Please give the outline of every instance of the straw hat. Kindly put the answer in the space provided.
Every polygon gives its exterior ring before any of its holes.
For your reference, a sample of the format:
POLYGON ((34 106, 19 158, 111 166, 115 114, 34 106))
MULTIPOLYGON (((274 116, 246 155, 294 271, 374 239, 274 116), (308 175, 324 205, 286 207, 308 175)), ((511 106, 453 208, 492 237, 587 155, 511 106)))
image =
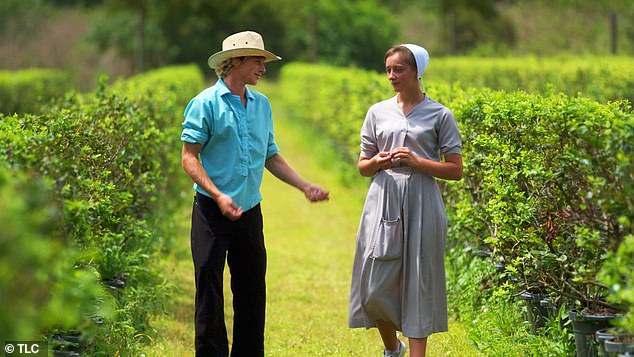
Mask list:
POLYGON ((222 42, 222 51, 217 52, 209 57, 208 62, 209 67, 214 69, 224 61, 229 58, 247 56, 261 56, 265 57, 265 62, 280 60, 282 58, 268 51, 264 47, 264 43, 262 37, 259 33, 251 31, 244 31, 229 36, 222 42))

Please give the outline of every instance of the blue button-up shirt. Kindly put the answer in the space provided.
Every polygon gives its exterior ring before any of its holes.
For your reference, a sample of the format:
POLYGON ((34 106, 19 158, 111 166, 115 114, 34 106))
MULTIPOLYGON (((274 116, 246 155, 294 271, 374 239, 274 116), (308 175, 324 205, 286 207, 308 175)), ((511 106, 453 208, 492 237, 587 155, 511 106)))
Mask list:
MULTIPOLYGON (((201 144, 200 158, 203 168, 220 191, 232 197, 236 205, 245 211, 257 205, 261 200, 260 187, 262 179, 265 161, 280 151, 274 141, 271 106, 267 97, 254 90, 246 88, 247 106, 242 105, 240 97, 232 94, 222 79, 212 86, 204 90, 191 100, 184 111, 184 119, 181 140, 188 143, 201 144)), ((202 194, 211 196, 195 183, 193 189, 202 194)))

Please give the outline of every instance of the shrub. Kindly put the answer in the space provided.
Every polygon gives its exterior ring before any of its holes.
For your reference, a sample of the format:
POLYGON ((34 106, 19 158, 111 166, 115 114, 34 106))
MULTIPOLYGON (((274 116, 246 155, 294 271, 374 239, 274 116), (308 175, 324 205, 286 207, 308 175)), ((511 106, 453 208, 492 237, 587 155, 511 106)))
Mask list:
POLYGON ((94 332, 91 316, 96 315, 111 316, 112 303, 99 283, 97 272, 93 269, 77 269, 66 262, 81 258, 81 253, 69 244, 61 230, 61 209, 52 192, 50 182, 35 174, 12 170, 3 163, 0 167, 0 224, 3 228, 0 232, 0 299, 5 303, 0 305, 0 334, 7 340, 39 340, 42 333, 53 328, 69 329, 84 326, 87 333, 94 332))
MULTIPOLYGON (((556 95, 543 97, 521 93, 481 91, 456 110, 465 144, 465 185, 460 188, 467 191, 456 200, 462 200, 469 196, 476 209, 464 204, 459 206, 456 216, 462 227, 476 228, 476 235, 492 248, 495 255, 504 261, 507 271, 518 276, 521 289, 541 289, 565 296, 571 302, 577 301, 586 307, 608 306, 603 298, 607 292, 595 278, 607 253, 616 250, 626 234, 632 230, 633 187, 631 178, 633 149, 634 121, 629 107, 624 103, 600 104, 587 99, 556 95)), ((449 205, 460 203, 449 199, 449 205)))
POLYGON ((555 94, 561 92, 571 96, 584 96, 602 102, 625 99, 634 104, 634 61, 631 57, 537 58, 532 57, 522 58, 485 58, 449 57, 447 58, 433 58, 425 75, 429 80, 442 80, 459 83, 465 87, 486 87, 501 90, 511 91, 522 90, 542 95, 555 94))
POLYGON ((52 99, 59 96, 71 88, 72 84, 71 77, 65 72, 59 70, 49 69, 26 69, 28 70, 8 71, 0 71, 0 113, 8 114, 17 113, 34 113, 42 110, 42 106, 46 104, 52 99))
POLYGON ((608 299, 615 304, 623 304, 628 310, 624 317, 617 322, 623 328, 630 333, 634 333, 634 276, 632 273, 634 270, 634 235, 630 234, 625 239, 618 248, 616 252, 609 252, 605 263, 602 268, 599 275, 600 281, 610 287, 612 294, 608 299))
MULTIPOLYGON (((86 95, 68 94, 51 110, 38 115, 31 114, 0 117, 0 160, 8 162, 15 171, 34 171, 51 182, 54 200, 60 203, 59 234, 81 255, 64 257, 59 265, 94 272, 95 277, 110 287, 109 282, 117 279, 125 284, 124 289, 111 287, 116 303, 114 313, 107 319, 96 333, 94 350, 111 355, 118 354, 131 355, 138 347, 138 334, 148 331, 148 317, 160 309, 169 292, 164 278, 158 268, 159 253, 171 244, 171 233, 162 220, 172 214, 178 200, 173 193, 185 188, 171 185, 180 182, 176 177, 175 157, 180 153, 179 129, 181 120, 177 115, 187 102, 181 98, 194 96, 193 86, 202 87, 202 75, 193 67, 183 71, 177 67, 170 82, 167 70, 162 70, 160 76, 171 86, 163 87, 157 82, 144 86, 143 79, 133 78, 126 88, 135 94, 129 96, 107 88, 103 79, 97 92, 86 95)), ((62 284, 63 288, 71 290, 76 287, 62 284)), ((46 270, 46 266, 36 266, 35 270, 46 270)), ((144 78, 153 78, 151 73, 144 78)))

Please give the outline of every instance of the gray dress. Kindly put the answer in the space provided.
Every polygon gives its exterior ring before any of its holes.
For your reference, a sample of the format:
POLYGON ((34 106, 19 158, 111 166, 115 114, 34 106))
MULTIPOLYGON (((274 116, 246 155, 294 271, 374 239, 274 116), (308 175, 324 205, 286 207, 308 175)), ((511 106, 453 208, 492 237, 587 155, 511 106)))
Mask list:
MULTIPOLYGON (((423 174, 408 167, 396 167, 391 169, 379 171, 373 178, 369 188, 360 222, 353 268, 349 312, 349 326, 353 328, 362 327, 374 327, 377 320, 390 320, 406 337, 421 338, 436 332, 447 331, 448 326, 444 263, 444 255, 447 223, 443 201, 435 178, 423 174)), ((381 151, 390 151, 396 147, 406 146, 416 155, 440 162, 440 154, 461 154, 461 139, 453 114, 444 106, 426 97, 406 117, 396 102, 396 96, 373 105, 368 112, 361 130, 361 157, 371 158, 381 151)))

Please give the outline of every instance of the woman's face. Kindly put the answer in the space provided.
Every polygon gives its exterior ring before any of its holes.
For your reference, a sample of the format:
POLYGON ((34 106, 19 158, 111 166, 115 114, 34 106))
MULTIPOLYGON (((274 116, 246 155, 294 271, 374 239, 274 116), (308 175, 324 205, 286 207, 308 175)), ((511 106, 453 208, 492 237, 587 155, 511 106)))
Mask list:
POLYGON ((395 52, 395 53, 386 58, 385 65, 387 76, 393 87, 396 92, 400 92, 415 89, 419 87, 416 69, 406 61, 406 54, 399 52, 395 52))

